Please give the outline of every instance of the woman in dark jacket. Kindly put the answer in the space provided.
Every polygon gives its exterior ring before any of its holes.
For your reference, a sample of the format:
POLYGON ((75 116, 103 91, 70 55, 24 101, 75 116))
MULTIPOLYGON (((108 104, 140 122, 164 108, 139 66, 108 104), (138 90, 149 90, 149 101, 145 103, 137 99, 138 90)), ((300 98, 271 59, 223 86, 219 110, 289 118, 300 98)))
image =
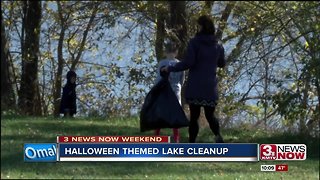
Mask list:
POLYGON ((75 92, 76 84, 76 73, 73 71, 69 71, 67 74, 67 82, 65 86, 63 88, 63 92, 60 107, 60 113, 64 114, 64 117, 69 117, 67 116, 73 117, 74 113, 75 115, 77 111, 76 104, 76 90, 75 92))
POLYGON ((205 116, 213 133, 215 134, 217 143, 224 143, 223 139, 220 133, 218 119, 215 118, 214 113, 218 98, 217 79, 216 75, 217 67, 221 68, 225 66, 224 50, 223 46, 219 44, 215 36, 215 29, 212 20, 207 16, 202 16, 198 18, 198 23, 201 27, 200 31, 189 42, 186 56, 184 60, 172 66, 168 66, 161 69, 162 71, 173 72, 183 71, 184 70, 189 69, 188 79, 186 83, 186 88, 185 97, 190 109, 189 143, 194 143, 196 139, 199 130, 198 121, 200 114, 200 108, 204 106, 205 116))

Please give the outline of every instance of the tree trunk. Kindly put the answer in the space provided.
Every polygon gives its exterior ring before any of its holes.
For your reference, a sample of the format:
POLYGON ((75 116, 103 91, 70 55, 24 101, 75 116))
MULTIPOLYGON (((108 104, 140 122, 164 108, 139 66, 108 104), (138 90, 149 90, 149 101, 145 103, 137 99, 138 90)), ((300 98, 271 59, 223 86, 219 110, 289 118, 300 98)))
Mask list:
POLYGON ((214 1, 205 1, 204 8, 204 12, 209 15, 211 14, 212 8, 214 4, 214 1))
POLYGON ((306 132, 307 127, 306 126, 306 112, 308 108, 308 101, 309 97, 308 93, 310 88, 310 84, 309 84, 311 77, 310 73, 307 72, 305 76, 304 83, 304 88, 302 93, 303 93, 302 103, 302 107, 305 111, 300 113, 299 122, 299 130, 300 134, 305 134, 306 132))
POLYGON ((181 60, 182 59, 184 58, 184 55, 186 47, 188 42, 187 32, 187 23, 186 6, 186 2, 184 1, 169 1, 170 11, 170 28, 172 28, 175 33, 181 44, 177 58, 181 60))
POLYGON ((320 119, 320 87, 319 80, 320 79, 316 78, 315 82, 317 90, 318 104, 318 109, 316 111, 319 116, 320 119))
POLYGON ((320 42, 320 34, 318 34, 315 39, 316 39, 315 43, 312 43, 310 50, 312 65, 310 65, 314 67, 314 84, 316 88, 318 103, 315 108, 315 113, 314 117, 310 122, 310 124, 314 124, 312 123, 316 122, 318 123, 318 127, 320 127, 320 81, 320 47, 318 46, 320 42))
MULTIPOLYGON (((170 28, 172 28, 176 34, 176 35, 180 42, 180 46, 179 51, 177 58, 177 59, 182 60, 184 59, 185 50, 187 46, 188 40, 188 36, 187 31, 188 33, 187 24, 186 1, 169 1, 170 17, 170 23, 169 21, 170 28)), ((186 101, 184 97, 185 93, 185 85, 183 85, 181 95, 182 108, 186 105, 186 101)))
POLYGON ((99 5, 99 3, 97 3, 94 7, 93 11, 90 17, 89 21, 85 30, 83 34, 82 38, 78 51, 78 53, 75 59, 72 59, 72 62, 70 70, 75 71, 76 67, 78 64, 82 55, 87 39, 88 34, 92 26, 97 13, 99 5))
POLYGON ((1 113, 6 110, 15 109, 16 96, 15 96, 12 79, 12 75, 10 65, 10 60, 9 62, 10 55, 5 29, 3 21, 2 12, 1 15, 1 113))
POLYGON ((227 21, 235 5, 235 2, 231 1, 229 2, 228 2, 224 10, 220 19, 219 27, 218 28, 216 34, 217 39, 220 40, 222 39, 223 31, 224 31, 226 27, 227 21))
POLYGON ((265 129, 267 129, 267 125, 268 117, 267 118, 268 110, 268 102, 269 90, 268 92, 269 86, 269 79, 268 81, 269 73, 269 61, 267 57, 263 59, 265 68, 264 86, 264 101, 263 105, 264 111, 264 118, 263 116, 264 121, 264 125, 265 129))
POLYGON ((158 63, 163 57, 163 48, 165 33, 165 18, 163 12, 161 10, 157 10, 156 25, 156 35, 155 50, 158 63))
POLYGON ((63 57, 63 45, 65 34, 66 29, 65 25, 66 19, 64 19, 61 5, 59 1, 57 1, 57 3, 59 15, 61 29, 60 31, 58 45, 57 52, 58 62, 57 73, 55 77, 54 98, 54 117, 59 117, 60 113, 60 105, 61 99, 60 101, 61 95, 62 81, 63 63, 64 62, 63 57))
POLYGON ((29 115, 42 115, 40 95, 38 83, 38 66, 39 46, 40 32, 41 10, 41 1, 27 1, 25 4, 26 8, 25 15, 25 28, 24 26, 25 32, 25 38, 23 43, 22 62, 22 67, 21 84, 19 94, 19 106, 22 114, 29 115))

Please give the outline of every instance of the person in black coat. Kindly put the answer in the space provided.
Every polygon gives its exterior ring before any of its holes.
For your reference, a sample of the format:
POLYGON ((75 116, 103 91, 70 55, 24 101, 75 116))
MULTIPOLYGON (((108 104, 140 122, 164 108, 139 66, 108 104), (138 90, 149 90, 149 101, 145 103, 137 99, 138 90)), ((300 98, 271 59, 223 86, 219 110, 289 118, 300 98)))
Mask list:
POLYGON ((76 73, 73 71, 69 71, 67 74, 67 82, 65 86, 63 88, 63 92, 60 107, 60 113, 64 114, 64 117, 73 117, 75 113, 76 115, 77 110, 76 103, 76 89, 75 91, 76 85, 76 73))
POLYGON ((185 97, 190 109, 189 143, 194 143, 198 134, 199 129, 198 120, 201 107, 204 107, 205 116, 213 133, 215 134, 217 143, 223 143, 224 141, 220 133, 219 122, 217 118, 214 115, 215 108, 218 100, 218 81, 216 75, 218 66, 220 68, 225 67, 226 63, 224 55, 224 49, 222 45, 218 43, 215 34, 215 30, 213 22, 210 17, 205 15, 198 18, 198 23, 201 28, 199 32, 189 42, 186 56, 184 60, 174 65, 162 68, 161 71, 170 72, 177 72, 189 69, 188 79, 186 83, 186 88, 185 97))

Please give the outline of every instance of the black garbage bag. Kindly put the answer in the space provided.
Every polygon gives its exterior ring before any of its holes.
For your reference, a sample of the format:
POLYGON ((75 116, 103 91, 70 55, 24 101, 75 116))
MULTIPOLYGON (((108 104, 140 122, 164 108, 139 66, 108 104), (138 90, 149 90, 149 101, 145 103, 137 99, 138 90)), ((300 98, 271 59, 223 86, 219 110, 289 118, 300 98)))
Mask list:
POLYGON ((140 113, 140 131, 143 132, 150 130, 153 130, 161 128, 177 128, 186 127, 190 124, 176 96, 171 87, 167 77, 163 77, 149 92, 146 97, 140 113))

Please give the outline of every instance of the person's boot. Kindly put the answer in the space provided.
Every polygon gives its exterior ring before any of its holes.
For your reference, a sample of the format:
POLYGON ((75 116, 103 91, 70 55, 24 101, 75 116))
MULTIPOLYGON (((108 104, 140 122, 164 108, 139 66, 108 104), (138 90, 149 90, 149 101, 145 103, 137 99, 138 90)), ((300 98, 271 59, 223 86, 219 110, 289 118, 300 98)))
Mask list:
POLYGON ((180 138, 179 129, 174 128, 173 131, 173 136, 175 143, 179 143, 180 142, 180 138))
POLYGON ((179 135, 175 135, 177 136, 174 136, 174 139, 175 143, 180 143, 180 139, 179 135))
POLYGON ((217 135, 215 138, 216 143, 224 143, 224 141, 221 135, 217 135))
POLYGON ((156 136, 159 136, 160 134, 160 130, 162 129, 156 129, 154 132, 155 137, 156 136))
POLYGON ((196 138, 193 138, 189 137, 189 143, 195 143, 196 142, 196 138))

